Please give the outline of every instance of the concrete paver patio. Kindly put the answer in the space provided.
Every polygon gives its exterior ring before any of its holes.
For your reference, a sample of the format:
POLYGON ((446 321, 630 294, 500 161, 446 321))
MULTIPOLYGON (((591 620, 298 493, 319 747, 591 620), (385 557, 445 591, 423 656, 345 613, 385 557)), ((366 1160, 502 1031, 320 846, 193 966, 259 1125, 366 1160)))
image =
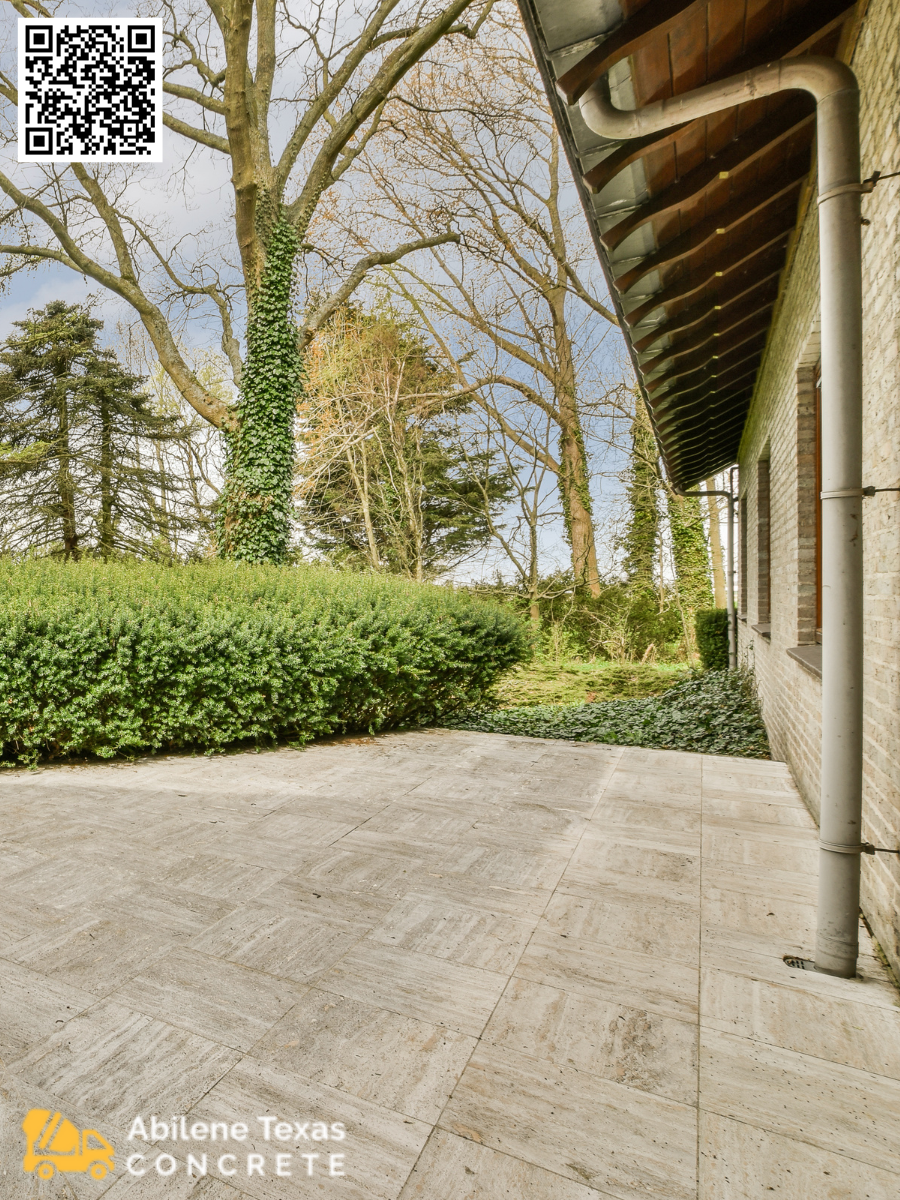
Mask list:
POLYGON ((866 938, 859 979, 846 982, 787 967, 782 956, 813 953, 817 834, 783 764, 431 730, 214 759, 178 757, 136 763, 12 772, 0 779, 0 1198, 64 1197, 142 1200, 290 1200, 311 1196, 348 1200, 590 1200, 597 1197, 725 1200, 777 1196, 787 1200, 895 1200, 900 1194, 900 1012, 897 995, 866 938), (42 1180, 22 1172, 22 1118, 31 1107, 50 1110, 106 1137, 116 1149, 116 1172, 99 1181, 80 1171, 42 1180), (155 1115, 167 1128, 150 1142, 128 1134, 155 1115), (217 1140, 181 1137, 197 1123, 218 1124, 217 1140), (209 1175, 187 1177, 188 1155, 207 1154, 209 1175))

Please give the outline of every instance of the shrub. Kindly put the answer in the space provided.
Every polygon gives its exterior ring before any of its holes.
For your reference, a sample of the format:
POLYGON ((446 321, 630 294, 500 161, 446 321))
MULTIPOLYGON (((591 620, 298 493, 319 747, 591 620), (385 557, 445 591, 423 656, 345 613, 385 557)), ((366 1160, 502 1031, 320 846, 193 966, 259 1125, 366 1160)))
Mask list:
MULTIPOLYGON (((540 587, 547 594, 537 602, 542 635, 540 648, 541 656, 556 663, 575 657, 591 660, 599 658, 622 662, 641 662, 648 654, 665 661, 685 661, 684 632, 680 611, 674 591, 665 588, 661 597, 655 589, 635 588, 620 580, 608 579, 602 581, 601 594, 595 598, 578 591, 568 572, 540 579, 540 587)), ((494 595, 526 617, 532 604, 526 592, 511 593, 508 585, 500 583, 495 585, 478 584, 476 590, 479 595, 494 595)))
POLYGON ((769 758, 769 747, 750 675, 737 671, 711 671, 678 685, 656 697, 580 704, 520 706, 496 711, 474 711, 443 721, 449 727, 512 735, 584 741, 757 758, 769 758))
POLYGON ((526 625, 498 606, 449 590, 382 576, 352 575, 314 567, 284 568, 217 563, 170 568, 136 564, 64 563, 0 564, 0 752, 7 761, 30 762, 40 757, 92 753, 106 758, 120 752, 189 747, 215 749, 238 741, 293 736, 303 740, 328 733, 433 721, 449 710, 478 702, 501 671, 528 656, 526 625))
POLYGON ((702 665, 707 670, 725 670, 729 667, 728 654, 728 620, 727 609, 699 609, 695 616, 695 629, 697 645, 702 665))

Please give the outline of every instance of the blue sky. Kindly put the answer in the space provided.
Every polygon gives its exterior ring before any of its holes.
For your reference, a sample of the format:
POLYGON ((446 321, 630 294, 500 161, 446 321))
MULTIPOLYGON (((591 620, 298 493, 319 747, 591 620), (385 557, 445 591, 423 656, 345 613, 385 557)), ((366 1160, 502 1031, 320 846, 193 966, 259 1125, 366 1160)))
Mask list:
MULTIPOLYGON (((143 215, 163 228, 167 239, 189 234, 195 226, 209 220, 224 230, 230 222, 231 199, 228 172, 221 157, 203 151, 185 162, 184 146, 172 137, 166 146, 167 162, 161 167, 148 164, 138 168, 135 188, 143 215), (181 189, 170 184, 180 167, 183 171, 181 189)), ((13 331, 13 322, 24 317, 29 308, 40 308, 52 300, 83 304, 93 299, 95 312, 106 324, 102 340, 112 346, 116 345, 116 321, 135 322, 136 314, 127 304, 92 280, 59 265, 51 264, 14 275, 0 294, 0 341, 13 331)), ((596 478, 594 488, 601 570, 611 568, 617 522, 622 518, 622 486, 616 476, 626 463, 624 451, 604 449, 589 440, 588 449, 598 467, 602 459, 603 475, 596 478)), ((4 60, 4 69, 15 71, 16 15, 8 3, 0 16, 0 53, 4 60)), ((124 4, 68 5, 57 15, 135 15, 133 5, 124 4)), ((218 331, 200 321, 192 321, 180 331, 185 341, 195 346, 218 346, 218 331)), ((567 551, 558 522, 554 533, 546 538, 547 568, 566 563, 567 551)), ((17 167, 14 144, 0 153, 5 160, 3 169, 19 180, 28 168, 17 167)), ((595 348, 596 361, 604 363, 615 355, 613 343, 618 339, 616 333, 595 348)), ((602 287, 599 269, 594 277, 598 292, 602 287)), ((630 364, 623 367, 630 377, 630 364)))

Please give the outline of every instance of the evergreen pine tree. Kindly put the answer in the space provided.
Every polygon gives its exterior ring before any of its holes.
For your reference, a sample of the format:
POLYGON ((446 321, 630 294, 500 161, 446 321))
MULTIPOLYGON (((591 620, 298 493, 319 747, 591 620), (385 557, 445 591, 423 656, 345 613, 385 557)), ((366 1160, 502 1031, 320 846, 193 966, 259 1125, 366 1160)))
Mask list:
POLYGON ((53 553, 72 560, 90 552, 107 559, 121 553, 156 554, 165 538, 159 500, 166 488, 175 486, 153 463, 148 451, 154 440, 178 436, 171 419, 154 413, 137 377, 124 370, 113 353, 96 345, 103 324, 82 307, 55 301, 15 324, 16 330, 0 348, 0 525, 5 549, 16 552, 53 553))
POLYGON ((143 380, 125 370, 110 351, 96 351, 87 368, 83 381, 85 420, 84 460, 91 491, 86 496, 92 516, 92 541, 95 552, 105 560, 120 554, 164 555, 175 526, 184 527, 173 505, 165 503, 166 494, 180 490, 180 483, 172 480, 153 454, 153 443, 174 438, 179 434, 172 420, 153 411, 149 397, 142 390, 143 380))

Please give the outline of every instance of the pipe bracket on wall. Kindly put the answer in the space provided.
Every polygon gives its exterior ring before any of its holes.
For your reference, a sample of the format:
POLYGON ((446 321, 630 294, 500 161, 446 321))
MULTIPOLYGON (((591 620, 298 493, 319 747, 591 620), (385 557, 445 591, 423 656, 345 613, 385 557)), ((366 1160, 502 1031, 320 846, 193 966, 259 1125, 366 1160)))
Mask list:
POLYGON ((878 488, 870 485, 857 489, 848 489, 824 492, 820 492, 820 500, 837 498, 872 497, 877 494, 891 492, 900 492, 900 487, 894 487, 878 488))
POLYGON ((900 854, 900 849, 876 847, 873 843, 863 842, 857 845, 842 845, 821 841, 819 843, 820 849, 836 853, 855 855, 873 855, 877 853, 900 854))
POLYGON ((833 198, 845 194, 850 193, 869 194, 874 190, 875 182, 868 180, 859 183, 850 183, 838 186, 818 195, 816 204, 820 205, 833 198))

